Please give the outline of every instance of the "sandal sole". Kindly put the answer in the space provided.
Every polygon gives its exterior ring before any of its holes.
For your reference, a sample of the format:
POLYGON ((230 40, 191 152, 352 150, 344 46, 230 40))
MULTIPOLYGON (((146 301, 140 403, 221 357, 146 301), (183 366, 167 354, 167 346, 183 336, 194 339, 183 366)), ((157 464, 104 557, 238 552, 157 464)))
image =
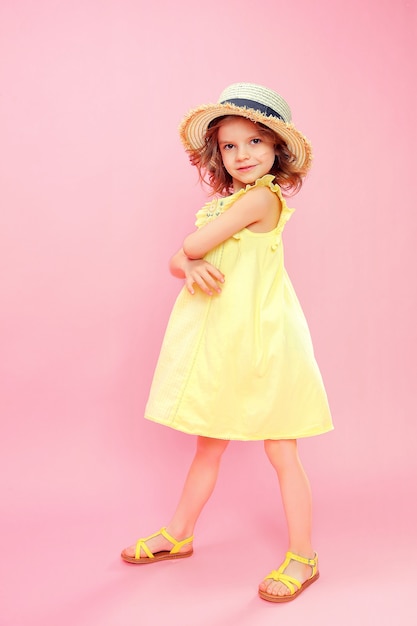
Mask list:
POLYGON ((168 552, 162 553, 157 553, 154 558, 144 557, 137 559, 121 553, 121 558, 126 562, 132 564, 150 564, 162 561, 174 560, 186 558, 192 556, 193 550, 185 553, 171 554, 168 552))

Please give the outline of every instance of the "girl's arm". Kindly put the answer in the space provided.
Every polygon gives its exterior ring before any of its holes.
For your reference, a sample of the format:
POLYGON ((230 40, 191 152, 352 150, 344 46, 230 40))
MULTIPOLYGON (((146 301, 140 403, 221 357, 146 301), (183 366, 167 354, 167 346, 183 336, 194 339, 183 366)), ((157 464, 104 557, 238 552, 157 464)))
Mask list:
POLYGON ((239 199, 226 211, 217 218, 186 237, 183 243, 183 253, 190 259, 200 259, 209 251, 244 228, 262 221, 266 218, 270 217, 271 211, 275 211, 274 215, 277 216, 277 198, 267 187, 255 187, 239 199))
POLYGON ((209 295, 213 295, 213 292, 222 293, 218 283, 224 283, 224 275, 216 268, 208 262, 203 259, 189 259, 185 254, 182 248, 171 258, 169 266, 171 274, 178 278, 184 278, 186 287, 193 296, 194 292, 193 284, 197 284, 203 292, 209 295))

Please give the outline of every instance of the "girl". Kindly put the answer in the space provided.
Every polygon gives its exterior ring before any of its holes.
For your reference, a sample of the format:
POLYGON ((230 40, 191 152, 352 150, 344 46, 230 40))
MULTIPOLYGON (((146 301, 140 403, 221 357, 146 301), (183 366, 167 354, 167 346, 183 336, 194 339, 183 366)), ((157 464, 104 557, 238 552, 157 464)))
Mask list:
POLYGON ((122 558, 130 563, 145 564, 191 556, 194 526, 216 483, 221 458, 230 440, 264 440, 266 454, 277 472, 289 534, 289 548, 283 563, 260 583, 259 594, 265 601, 282 602, 294 599, 319 576, 317 555, 311 545, 311 497, 309 483, 297 453, 297 438, 321 434, 333 428, 325 391, 314 356, 309 331, 299 303, 284 267, 281 234, 293 210, 288 208, 281 191, 296 193, 311 164, 311 145, 291 122, 291 112, 285 100, 275 92, 254 84, 240 83, 229 86, 221 95, 218 104, 204 105, 188 113, 180 127, 180 136, 202 180, 207 180, 216 197, 197 213, 196 230, 185 238, 182 248, 171 260, 170 268, 173 275, 186 280, 170 318, 145 413, 148 419, 197 436, 197 449, 176 510, 168 526, 122 551, 122 558))

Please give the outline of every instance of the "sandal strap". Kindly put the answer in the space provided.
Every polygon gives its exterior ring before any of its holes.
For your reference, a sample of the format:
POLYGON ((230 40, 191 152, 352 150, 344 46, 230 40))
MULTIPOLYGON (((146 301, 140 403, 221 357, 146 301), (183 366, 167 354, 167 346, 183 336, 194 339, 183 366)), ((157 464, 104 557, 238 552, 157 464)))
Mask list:
POLYGON ((293 560, 308 565, 313 568, 317 567, 318 563, 318 556, 316 552, 314 557, 309 559, 298 555, 291 552, 287 552, 286 555, 286 560, 293 560))
POLYGON ((302 583, 296 579, 292 577, 282 573, 277 570, 273 570, 266 578, 271 578, 276 581, 285 584, 288 588, 292 595, 302 587, 302 583))
POLYGON ((191 536, 183 540, 179 541, 178 541, 168 533, 165 527, 160 530, 160 534, 162 535, 175 546, 171 549, 170 554, 174 554, 178 553, 181 548, 182 547, 188 543, 192 542, 194 538, 194 535, 191 536))
POLYGON ((284 573, 291 560, 299 562, 309 566, 312 568, 311 578, 317 573, 318 567, 318 556, 315 552, 315 556, 311 559, 300 556, 291 552, 287 552, 285 559, 278 569, 273 571, 264 578, 266 579, 272 579, 278 582, 282 582, 289 588, 291 595, 301 588, 302 584, 296 579, 284 573))
POLYGON ((150 550, 147 545, 146 542, 150 537, 149 537, 145 539, 139 539, 136 544, 135 553, 135 559, 139 559, 140 557, 141 550, 143 550, 149 559, 153 559, 154 555, 150 550))
POLYGON ((149 540, 159 535, 163 535, 162 536, 173 544, 173 548, 171 549, 170 554, 174 554, 178 553, 182 546, 193 541, 194 535, 185 539, 186 540, 178 541, 168 533, 165 526, 155 533, 145 538, 142 538, 137 541, 135 551, 135 559, 139 559, 141 550, 143 550, 148 558, 151 559, 155 558, 155 556, 148 547, 146 543, 149 540))

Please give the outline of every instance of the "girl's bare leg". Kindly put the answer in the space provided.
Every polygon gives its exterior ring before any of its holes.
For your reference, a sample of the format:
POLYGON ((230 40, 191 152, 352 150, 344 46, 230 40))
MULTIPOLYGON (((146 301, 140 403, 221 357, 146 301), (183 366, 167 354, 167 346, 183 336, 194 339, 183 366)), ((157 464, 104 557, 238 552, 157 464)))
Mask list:
MULTIPOLYGON (((197 450, 189 470, 177 508, 167 528, 168 533, 179 541, 193 535, 194 527, 201 512, 212 493, 216 483, 222 455, 230 441, 198 436, 197 441, 197 450)), ((161 534, 147 542, 147 546, 153 553, 165 550, 170 550, 172 546, 161 534)), ((131 546, 125 550, 126 554, 133 556, 135 552, 135 546, 131 546)), ((188 552, 193 544, 187 544, 181 548, 179 552, 188 552)), ((140 556, 147 556, 142 552, 140 556)))
MULTIPOLYGON (((301 463, 298 453, 296 440, 266 440, 265 445, 265 451, 270 461, 277 473, 288 530, 289 544, 288 550, 303 557, 310 558, 314 556, 311 541, 312 511, 312 500, 309 482, 301 463)), ((312 571, 311 567, 297 562, 291 561, 285 572, 302 583, 310 577, 312 571)), ((269 579, 260 583, 260 589, 275 595, 288 595, 289 589, 282 583, 269 579)))

